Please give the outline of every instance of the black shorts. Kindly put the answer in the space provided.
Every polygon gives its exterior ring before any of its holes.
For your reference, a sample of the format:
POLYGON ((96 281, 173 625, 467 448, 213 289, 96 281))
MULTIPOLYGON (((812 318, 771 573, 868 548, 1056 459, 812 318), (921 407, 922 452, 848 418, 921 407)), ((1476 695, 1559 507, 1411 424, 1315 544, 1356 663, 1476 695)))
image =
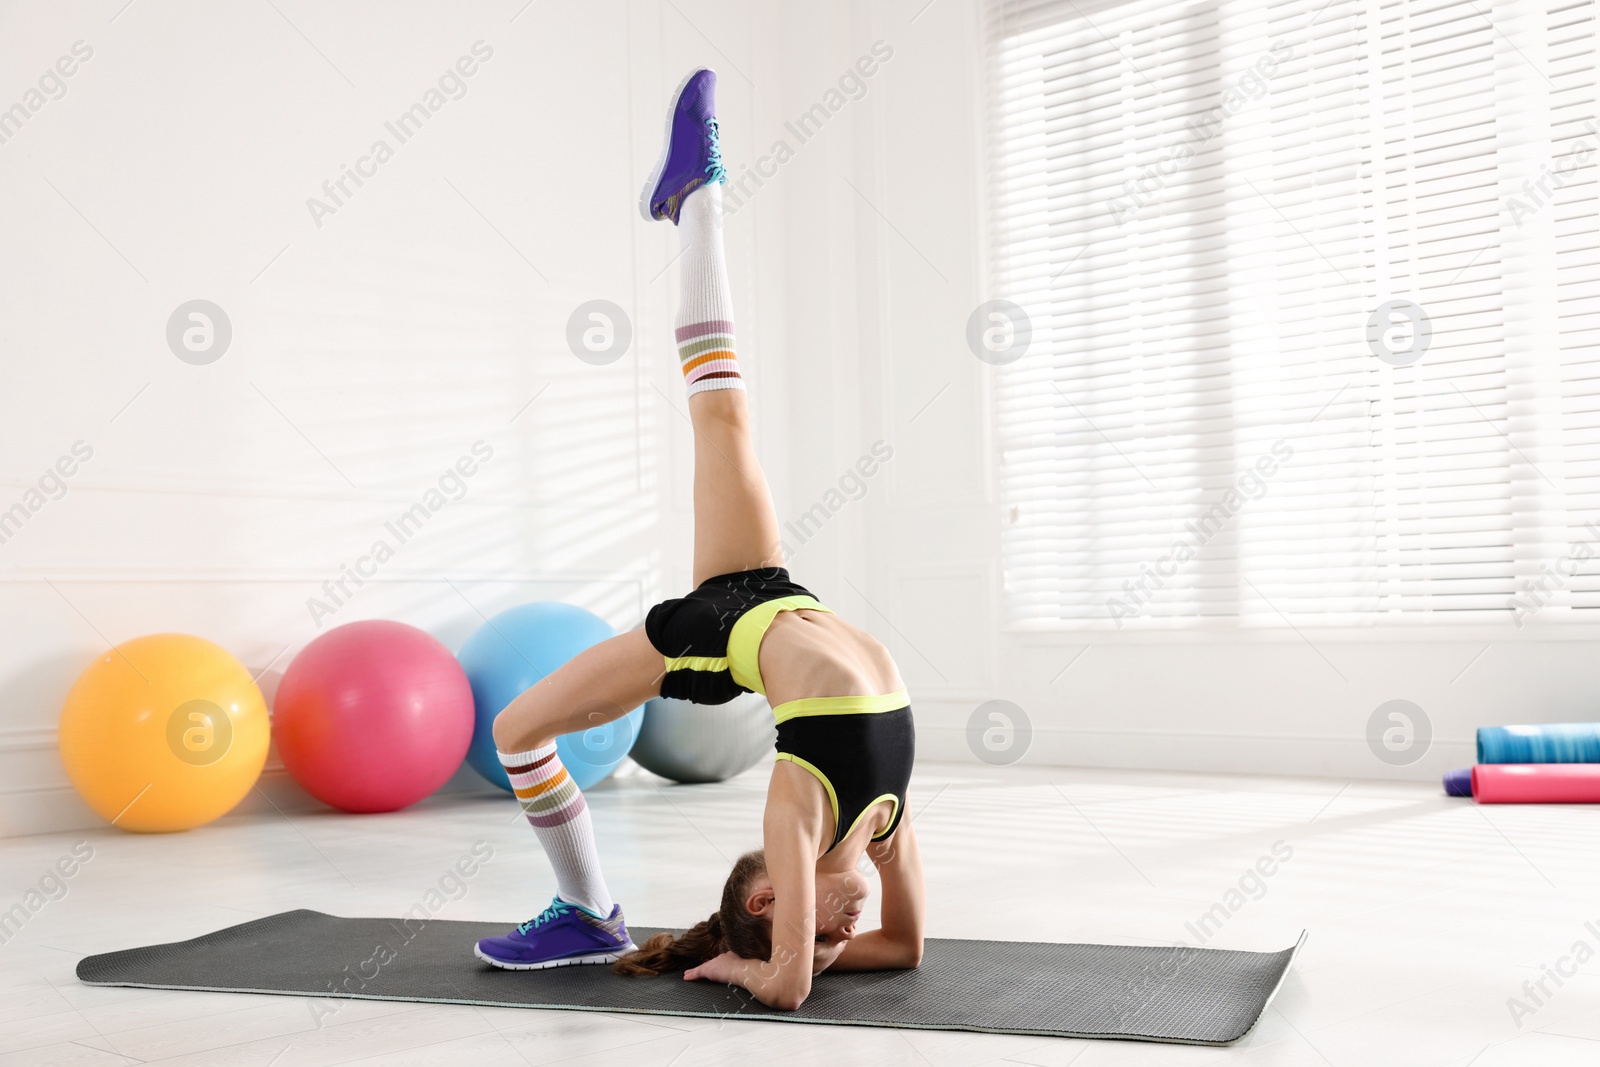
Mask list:
POLYGON ((718 575, 706 580, 684 597, 664 601, 649 609, 644 628, 651 645, 664 657, 665 668, 660 695, 705 704, 722 704, 745 692, 764 692, 757 659, 762 636, 780 611, 804 609, 827 611, 807 589, 793 582, 785 568, 775 567, 718 575))
MULTIPOLYGON (((829 611, 808 590, 792 581, 784 568, 769 568, 712 576, 685 597, 662 602, 650 610, 644 623, 647 637, 666 662, 660 695, 702 704, 721 704, 745 692, 766 693, 758 668, 761 639, 777 614, 789 610, 829 611)), ((834 847, 848 835, 868 811, 884 800, 893 802, 890 822, 874 839, 891 837, 900 822, 915 754, 914 728, 908 695, 902 690, 884 695, 812 697, 788 701, 772 709, 777 726, 777 759, 790 761, 813 775, 824 788, 835 819, 834 847)))

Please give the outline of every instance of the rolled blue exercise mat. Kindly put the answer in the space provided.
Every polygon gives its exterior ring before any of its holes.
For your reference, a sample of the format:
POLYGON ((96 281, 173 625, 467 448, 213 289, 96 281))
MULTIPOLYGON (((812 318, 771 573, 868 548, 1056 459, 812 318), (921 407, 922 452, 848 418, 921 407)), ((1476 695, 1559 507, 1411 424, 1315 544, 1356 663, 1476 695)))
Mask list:
POLYGON ((1555 724, 1480 727, 1477 732, 1477 763, 1485 764, 1600 763, 1600 723, 1559 723, 1555 724))
POLYGON ((1454 797, 1472 797, 1472 768, 1460 768, 1445 773, 1443 780, 1443 785, 1446 795, 1454 797))

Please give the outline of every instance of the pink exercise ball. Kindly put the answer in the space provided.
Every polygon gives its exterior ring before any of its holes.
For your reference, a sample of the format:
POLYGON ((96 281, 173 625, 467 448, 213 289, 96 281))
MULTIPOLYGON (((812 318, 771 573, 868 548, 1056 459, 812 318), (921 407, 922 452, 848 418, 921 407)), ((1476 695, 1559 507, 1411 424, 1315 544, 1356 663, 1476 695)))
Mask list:
POLYGON ((425 798, 447 781, 463 761, 474 730, 474 703, 468 679, 450 651, 424 631, 398 622, 371 619, 338 627, 314 639, 292 660, 277 689, 271 728, 286 769, 307 792, 335 808, 358 813, 395 811, 425 798))

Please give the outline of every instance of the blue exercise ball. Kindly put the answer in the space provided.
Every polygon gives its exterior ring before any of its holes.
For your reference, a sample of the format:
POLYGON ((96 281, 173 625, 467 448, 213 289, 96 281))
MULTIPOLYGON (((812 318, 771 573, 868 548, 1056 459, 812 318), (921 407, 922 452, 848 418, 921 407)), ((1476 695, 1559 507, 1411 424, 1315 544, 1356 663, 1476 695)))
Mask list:
MULTIPOLYGON (((476 725, 466 761, 488 781, 510 792, 510 781, 498 757, 492 733, 494 719, 515 697, 582 651, 612 636, 614 631, 603 619, 584 609, 559 602, 537 602, 514 607, 492 617, 465 642, 457 656, 472 689, 476 725)), ((556 738, 558 756, 580 789, 587 789, 606 778, 627 756, 640 731, 644 710, 642 706, 612 722, 556 738)))

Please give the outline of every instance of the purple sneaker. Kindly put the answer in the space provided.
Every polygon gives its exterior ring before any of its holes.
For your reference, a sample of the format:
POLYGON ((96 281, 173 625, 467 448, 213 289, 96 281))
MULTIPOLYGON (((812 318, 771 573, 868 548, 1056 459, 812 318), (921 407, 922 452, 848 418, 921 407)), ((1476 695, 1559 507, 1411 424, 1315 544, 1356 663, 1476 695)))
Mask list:
POLYGON ((641 192, 639 210, 647 221, 667 219, 677 225, 682 201, 692 192, 708 183, 726 181, 726 173, 722 165, 715 105, 716 74, 711 69, 699 68, 690 73, 678 87, 669 110, 663 154, 641 192))
POLYGON ((602 919, 582 907, 564 901, 557 897, 545 911, 506 936, 486 938, 476 943, 475 956, 498 968, 517 970, 541 969, 569 965, 610 963, 636 948, 628 934, 619 904, 615 905, 609 918, 602 919))

